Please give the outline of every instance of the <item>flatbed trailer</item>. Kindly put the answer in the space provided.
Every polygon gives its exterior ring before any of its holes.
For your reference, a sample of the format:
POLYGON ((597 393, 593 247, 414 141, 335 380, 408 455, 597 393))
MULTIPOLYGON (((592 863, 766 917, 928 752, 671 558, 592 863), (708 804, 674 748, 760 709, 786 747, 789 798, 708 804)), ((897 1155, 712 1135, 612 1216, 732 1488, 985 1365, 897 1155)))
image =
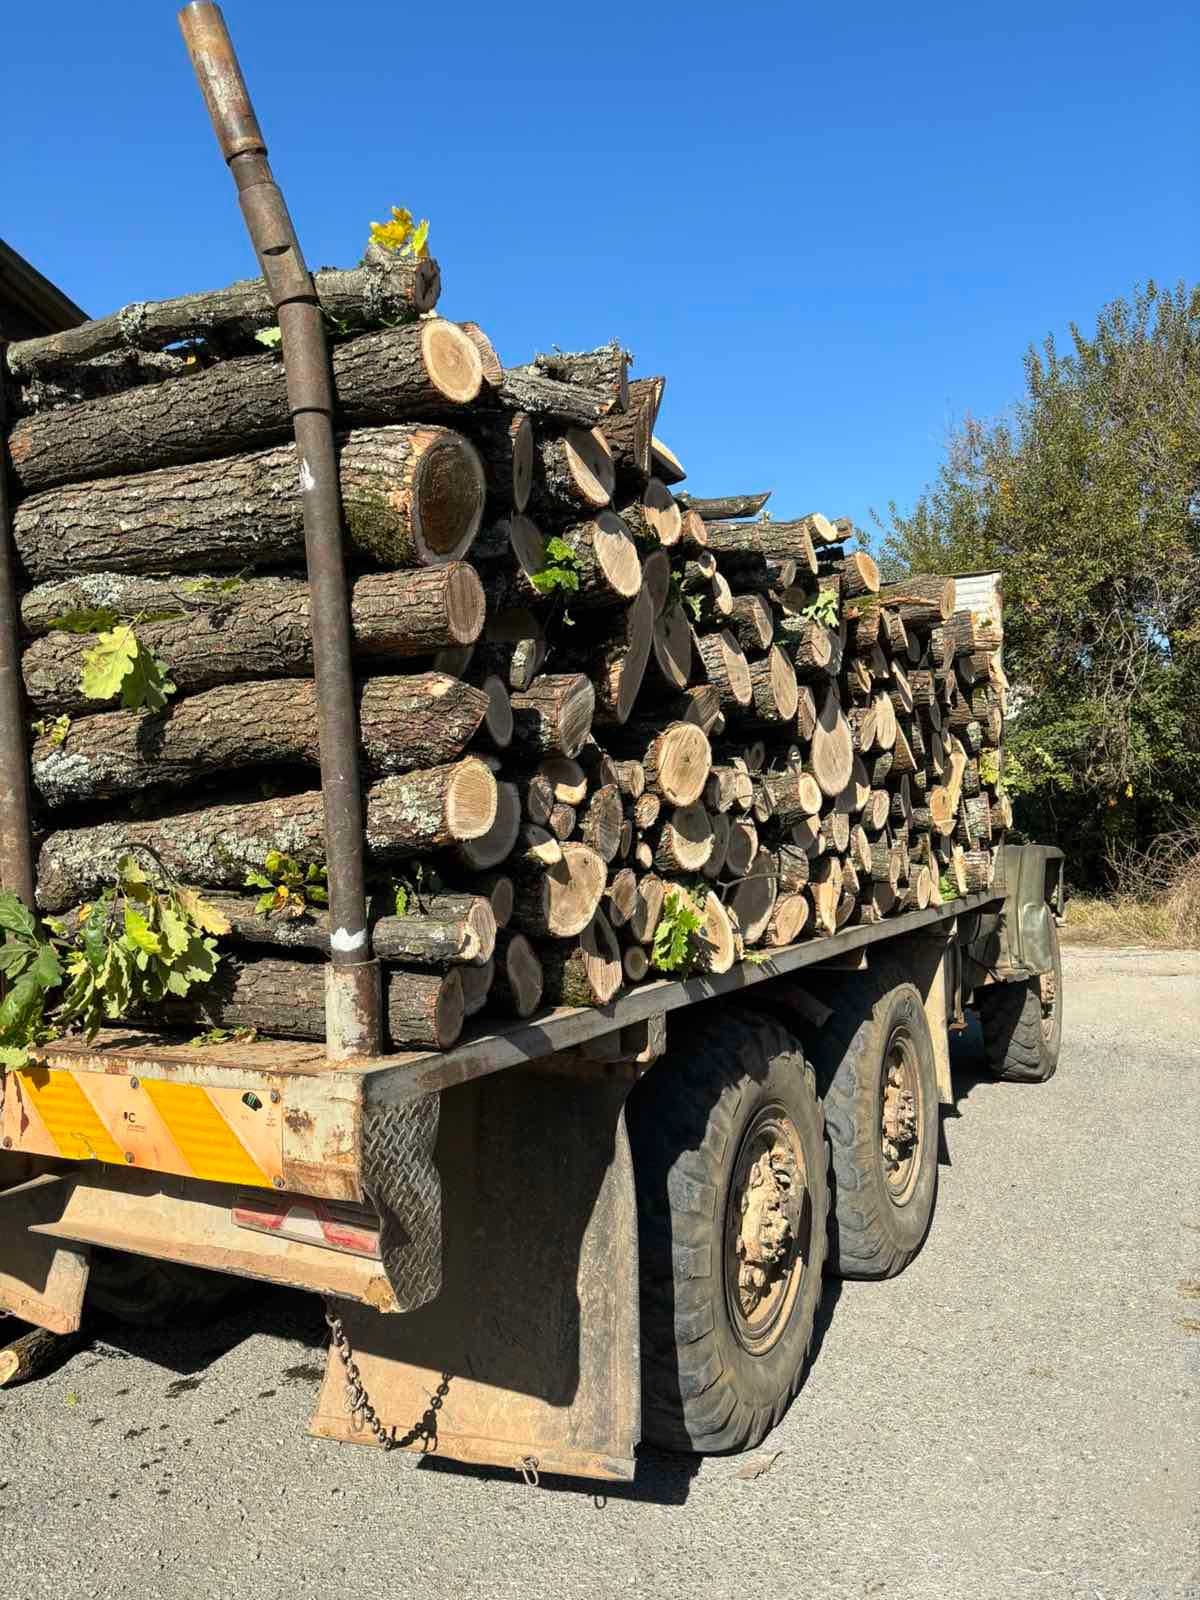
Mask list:
POLYGON ((936 1191, 938 1105, 953 1103, 948 1039, 971 1001, 981 1010, 990 1058, 1002 1076, 1049 1077, 1057 1060, 1061 1003, 1054 910, 1061 908, 1061 852, 1009 845, 1003 855, 1007 886, 803 942, 722 974, 643 984, 605 1007, 557 1009, 507 1029, 478 1029, 453 1050, 333 1063, 320 1046, 274 1041, 200 1047, 127 1031, 44 1047, 36 1065, 6 1074, 0 1117, 0 1308, 62 1334, 80 1326, 92 1266, 101 1305, 146 1292, 181 1315, 225 1273, 324 1295, 334 1339, 312 1429, 334 1439, 379 1443, 522 1470, 629 1480, 640 1439, 691 1450, 738 1449, 757 1442, 782 1413, 803 1376, 823 1269, 873 1277, 900 1270, 922 1242, 936 1191), (870 1261, 850 1252, 854 1229, 883 1243, 870 1261), (1032 1011, 1042 1031, 1031 1065, 1025 1029, 1032 1011))
MULTIPOLYGON (((128 1028, 37 1047, 24 1065, 0 1069, 0 1311, 64 1337, 83 1326, 87 1293, 102 1310, 189 1319, 235 1276, 323 1295, 332 1344, 312 1427, 317 1434, 540 1473, 631 1479, 640 1442, 704 1453, 754 1446, 780 1418, 803 1380, 825 1273, 871 1278, 900 1272, 923 1243, 936 1200, 939 1106, 952 1101, 949 1042, 970 1004, 979 1010, 989 1062, 1002 1077, 1041 1082, 1055 1071, 1062 1031, 1055 911, 1062 910, 1061 851, 1005 845, 988 890, 762 953, 720 975, 644 983, 605 1006, 549 1011, 508 1029, 476 1031, 446 1053, 369 1054, 372 969, 355 939, 331 940, 324 1043, 186 1041, 128 1028)), ((316 689, 328 726, 320 738, 332 926, 364 927, 361 810, 357 788, 349 625, 336 498, 309 492, 332 481, 332 407, 318 305, 217 7, 193 0, 181 17, 224 154, 235 173, 279 327, 298 445, 303 444, 316 689)), ((10 518, 0 476, 0 880, 32 911, 34 870, 10 518)), ((49 1342, 32 1333, 9 1339, 0 1379, 29 1374, 49 1342)))

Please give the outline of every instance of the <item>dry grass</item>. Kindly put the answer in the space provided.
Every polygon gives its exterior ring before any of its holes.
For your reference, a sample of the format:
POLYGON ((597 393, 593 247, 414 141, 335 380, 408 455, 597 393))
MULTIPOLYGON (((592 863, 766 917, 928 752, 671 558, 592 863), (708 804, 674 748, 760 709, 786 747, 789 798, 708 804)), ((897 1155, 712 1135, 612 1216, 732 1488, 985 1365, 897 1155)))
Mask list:
POLYGON ((1068 943, 1106 945, 1141 945, 1170 948, 1200 948, 1200 854, 1188 861, 1160 891, 1149 898, 1127 890, 1110 898, 1077 897, 1068 900, 1062 937, 1068 943))

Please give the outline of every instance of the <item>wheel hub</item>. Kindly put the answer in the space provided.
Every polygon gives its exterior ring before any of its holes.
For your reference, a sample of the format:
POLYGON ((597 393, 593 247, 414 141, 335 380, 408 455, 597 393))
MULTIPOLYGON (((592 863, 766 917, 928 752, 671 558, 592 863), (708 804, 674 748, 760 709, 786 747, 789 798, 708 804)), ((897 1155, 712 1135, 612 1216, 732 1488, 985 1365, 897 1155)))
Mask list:
POLYGON ((917 1179, 923 1122, 918 1069, 913 1042, 905 1029, 897 1029, 893 1034, 883 1060, 880 1143, 885 1178, 893 1203, 904 1204, 910 1198, 917 1179))
POLYGON ((747 1349, 759 1354, 772 1346, 784 1328, 803 1271, 807 1191, 802 1153, 794 1124, 780 1110, 758 1116, 745 1135, 728 1198, 726 1217, 726 1276, 727 1298, 739 1338, 747 1349))

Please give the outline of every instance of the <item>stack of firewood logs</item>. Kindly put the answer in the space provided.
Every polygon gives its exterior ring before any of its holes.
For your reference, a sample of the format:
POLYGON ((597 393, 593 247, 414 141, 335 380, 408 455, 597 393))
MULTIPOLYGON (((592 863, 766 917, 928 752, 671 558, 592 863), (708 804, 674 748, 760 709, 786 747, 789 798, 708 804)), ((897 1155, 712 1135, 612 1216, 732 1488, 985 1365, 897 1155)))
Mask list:
MULTIPOLYGON (((987 886, 1011 809, 999 783, 1004 688, 997 619, 954 609, 954 581, 928 575, 885 584, 845 518, 770 519, 764 493, 706 501, 676 491, 684 469, 655 432, 664 379, 629 379, 623 350, 544 354, 505 370, 480 328, 436 317, 437 268, 373 253, 359 269, 316 276, 330 321, 356 658, 373 951, 384 965, 386 1027, 393 1047, 451 1046, 469 1015, 523 1019, 544 1006, 602 1004, 646 977, 725 971, 748 950, 766 951, 987 886), (700 919, 668 964, 659 925, 686 910, 700 919)), ((177 880, 203 887, 231 924, 215 981, 161 1011, 165 1026, 255 1027, 267 1034, 322 1038, 328 919, 317 907, 289 917, 259 910, 245 880, 275 851, 307 866, 324 858, 300 486, 280 353, 259 338, 275 319, 258 281, 116 315, 8 350, 14 535, 23 574, 24 679, 32 718, 40 907, 61 915, 100 891, 132 844, 148 845, 177 880), (127 621, 175 686, 163 712, 86 699, 80 668, 96 632, 127 621)))

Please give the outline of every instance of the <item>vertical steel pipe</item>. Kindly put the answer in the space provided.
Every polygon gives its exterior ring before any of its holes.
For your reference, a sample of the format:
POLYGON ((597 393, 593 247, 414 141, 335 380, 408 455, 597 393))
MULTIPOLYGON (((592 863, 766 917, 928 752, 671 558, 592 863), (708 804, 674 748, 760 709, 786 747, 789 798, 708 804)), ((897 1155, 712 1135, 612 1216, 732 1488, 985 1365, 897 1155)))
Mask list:
POLYGON ((34 905, 34 871, 31 821, 29 760, 26 733, 26 709, 21 668, 19 608, 16 583, 17 558, 13 535, 8 481, 6 367, 3 344, 0 340, 0 887, 15 894, 31 910, 34 905))
POLYGON ((332 939, 327 977, 326 1030, 328 1055, 341 1059, 378 1052, 381 1046, 381 988, 378 964, 371 959, 366 919, 364 872, 364 819, 358 760, 359 738, 352 669, 349 595, 343 550, 342 511, 333 432, 334 399, 322 314, 284 199, 271 173, 266 148, 221 10, 210 0, 194 0, 179 12, 179 22, 222 152, 235 181, 243 216, 277 315, 297 452, 299 489, 302 495, 319 720, 319 745, 332 939))

